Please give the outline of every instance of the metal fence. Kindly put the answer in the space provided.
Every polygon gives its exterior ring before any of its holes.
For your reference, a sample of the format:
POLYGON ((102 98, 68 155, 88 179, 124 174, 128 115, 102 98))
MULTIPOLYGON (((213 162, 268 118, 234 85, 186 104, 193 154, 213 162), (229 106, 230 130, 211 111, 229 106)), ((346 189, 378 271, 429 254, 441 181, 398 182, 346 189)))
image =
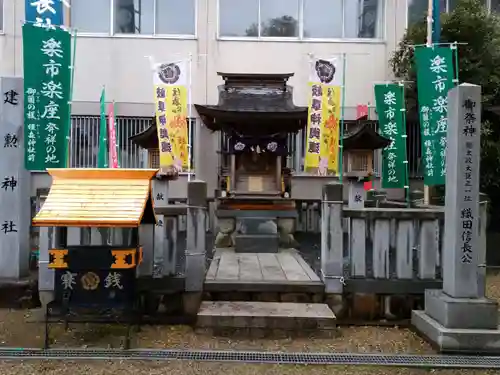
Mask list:
MULTIPOLYGON (((70 166, 74 168, 90 168, 97 167, 97 162, 99 138, 99 116, 72 116, 72 122, 70 148, 70 166)), ((147 129, 152 124, 152 119, 148 117, 117 117, 117 139, 120 147, 121 157, 121 166, 125 168, 142 168, 141 149, 130 141, 130 137, 147 129)), ((420 128, 418 122, 407 122, 407 147, 410 178, 421 178, 421 147, 420 128)), ((297 134, 290 134, 288 143, 289 149, 294 151, 295 156, 290 156, 287 160, 287 166, 297 171, 303 171, 303 164, 306 139, 306 132, 302 131, 297 134)), ((190 124, 192 137, 190 141, 191 149, 191 166, 194 167, 194 155, 196 151, 194 144, 196 125, 196 119, 191 119, 190 124)), ((378 151, 375 156, 375 170, 377 173, 381 155, 378 151)))
MULTIPOLYGON (((70 133, 70 166, 73 168, 96 168, 99 148, 99 128, 100 116, 72 116, 72 125, 70 133)), ((130 137, 147 129, 151 124, 151 118, 121 117, 116 118, 117 126, 117 141, 120 153, 121 167, 128 168, 141 168, 141 161, 140 148, 129 140, 130 137)))
MULTIPOLYGON (((70 167, 75 168, 96 168, 99 148, 99 128, 100 116, 72 116, 72 124, 70 134, 70 167)), ((117 142, 119 146, 121 165, 122 168, 143 168, 141 148, 130 141, 130 137, 139 133, 147 129, 152 123, 152 118, 146 117, 117 117, 117 142)), ((194 166, 194 143, 196 123, 192 118, 190 122, 192 138, 189 142, 192 148, 191 157, 191 166, 194 166)))

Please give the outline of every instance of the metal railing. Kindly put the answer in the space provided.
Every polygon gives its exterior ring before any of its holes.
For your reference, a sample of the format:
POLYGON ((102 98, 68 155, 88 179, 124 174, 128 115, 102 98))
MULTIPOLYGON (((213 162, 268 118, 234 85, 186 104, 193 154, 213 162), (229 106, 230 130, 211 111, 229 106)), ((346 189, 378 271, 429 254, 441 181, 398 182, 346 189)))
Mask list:
MULTIPOLYGON (((72 122, 70 146, 70 167, 77 168, 88 168, 97 167, 97 161, 99 138, 99 116, 72 116, 72 122)), ((121 158, 121 166, 125 168, 139 168, 143 167, 141 160, 141 148, 132 143, 128 138, 143 131, 151 125, 152 119, 148 117, 117 117, 117 138, 120 146, 121 158)), ((410 178, 422 178, 420 164, 421 149, 420 128, 418 122, 407 122, 407 148, 410 174, 410 178)), ((299 153, 299 157, 291 156, 287 159, 287 166, 297 171, 303 171, 303 165, 306 136, 305 132, 301 131, 297 135, 293 134, 289 135, 288 146, 293 154, 299 153)), ((190 124, 193 136, 190 142, 192 148, 191 157, 191 166, 194 166, 194 156, 196 149, 194 141, 196 137, 196 119, 191 119, 190 124)), ((380 152, 376 152, 374 163, 376 173, 380 162, 380 152)))
MULTIPOLYGON (((99 128, 100 116, 72 116, 72 124, 70 132, 70 167, 75 168, 96 168, 99 149, 99 128)), ((120 151, 119 155, 122 168, 140 168, 144 167, 142 161, 141 148, 130 141, 130 137, 139 133, 147 129, 152 123, 152 118, 146 117, 117 117, 117 141, 120 151)), ((192 119, 190 122, 193 137, 190 142, 192 148, 191 157, 191 164, 193 167, 195 147, 193 148, 195 135, 196 122, 192 119)))

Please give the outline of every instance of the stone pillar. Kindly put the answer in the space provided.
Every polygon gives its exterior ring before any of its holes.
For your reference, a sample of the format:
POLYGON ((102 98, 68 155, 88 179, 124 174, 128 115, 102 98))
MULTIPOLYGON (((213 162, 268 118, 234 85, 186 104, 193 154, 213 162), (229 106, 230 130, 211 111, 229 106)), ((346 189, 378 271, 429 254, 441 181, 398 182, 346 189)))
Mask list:
POLYGON ((75 245, 82 245, 82 228, 78 227, 68 227, 67 230, 67 244, 68 246, 75 245))
POLYGON ((449 124, 447 136, 447 153, 446 158, 449 162, 446 167, 445 228, 443 255, 443 261, 447 271, 443 273, 443 292, 451 297, 460 298, 478 298, 477 276, 478 272, 479 218, 479 179, 480 157, 481 106, 481 86, 462 84, 459 88, 450 91, 449 102, 449 124))
POLYGON ((231 153, 230 158, 230 173, 229 186, 227 187, 229 192, 230 193, 236 190, 236 155, 231 153))
POLYGON ((40 227, 39 238, 39 250, 38 273, 38 284, 40 299, 44 314, 46 310, 46 305, 54 299, 54 287, 55 279, 54 281, 55 274, 54 269, 48 269, 49 257, 48 249, 53 249, 58 247, 59 240, 58 238, 59 230, 54 227, 40 227))
POLYGON ((365 207, 366 193, 363 182, 358 181, 358 178, 354 179, 349 179, 348 185, 349 191, 348 206, 349 208, 358 209, 365 207))
POLYGON ((323 190, 321 225, 321 275, 325 285, 325 292, 333 294, 341 294, 343 290, 343 233, 342 222, 343 200, 343 186, 339 183, 334 182, 324 185, 323 190))
POLYGON ((478 285, 478 297, 486 297, 486 279, 487 271, 486 267, 487 259, 487 236, 488 214, 488 202, 485 198, 484 200, 480 197, 481 201, 479 207, 479 234, 478 257, 478 266, 479 264, 477 281, 478 285))
MULTIPOLYGON (((164 262, 169 259, 165 257, 166 227, 165 216, 161 214, 156 215, 157 222, 154 229, 153 267, 153 278, 162 278, 165 274, 165 268, 171 268, 164 262)), ((160 180, 154 179, 152 185, 152 191, 155 209, 158 208, 164 208, 168 206, 168 180, 160 180)))
POLYGON ((498 320, 497 303, 482 296, 482 289, 479 285, 480 271, 478 262, 482 257, 483 245, 479 239, 479 182, 481 115, 481 86, 462 84, 450 90, 448 98, 448 114, 447 147, 445 219, 443 254, 443 290, 427 290, 425 294, 425 311, 413 311, 412 323, 443 351, 455 351, 484 352, 497 351, 500 344, 500 332, 498 328, 498 320))
POLYGON ((185 312, 193 315, 197 313, 201 298, 205 276, 206 248, 206 234, 207 198, 207 186, 204 181, 196 180, 188 183, 187 233, 185 260, 185 293, 184 304, 185 312))
POLYGON ((0 255, 0 278, 19 279, 29 274, 30 246, 29 232, 31 217, 30 188, 30 172, 25 170, 24 161, 23 115, 24 111, 23 92, 23 79, 15 77, 1 77, 0 82, 2 97, 0 104, 0 117, 2 149, 0 160, 0 255))

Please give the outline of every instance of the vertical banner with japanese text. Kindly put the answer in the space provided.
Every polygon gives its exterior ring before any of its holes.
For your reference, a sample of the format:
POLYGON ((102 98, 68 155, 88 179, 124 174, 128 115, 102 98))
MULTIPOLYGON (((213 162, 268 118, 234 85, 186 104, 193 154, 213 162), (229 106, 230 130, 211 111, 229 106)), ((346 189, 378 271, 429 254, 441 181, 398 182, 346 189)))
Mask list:
POLYGON ((64 20, 63 9, 63 2, 65 6, 69 6, 68 0, 25 0, 25 21, 36 26, 46 27, 50 27, 63 25, 64 20))
POLYGON ((391 140, 391 144, 382 150, 382 188, 405 188, 407 168, 406 141, 406 127, 404 121, 404 87, 394 83, 389 84, 376 84, 374 87, 375 94, 376 108, 378 114, 379 130, 381 135, 391 140))
POLYGON ((309 88, 308 119, 306 139, 306 145, 304 165, 306 171, 315 170, 319 175, 334 174, 338 174, 339 151, 341 95, 342 93, 342 76, 343 72, 339 73, 337 70, 339 58, 334 58, 330 59, 318 59, 311 62, 309 78, 309 88))
POLYGON ((159 144, 160 164, 160 168, 175 167, 178 171, 185 171, 189 168, 188 135, 188 73, 188 61, 180 61, 182 62, 160 64, 155 68, 154 81, 155 110, 159 144))
POLYGON ((453 80, 454 76, 453 51, 450 47, 439 47, 435 46, 429 47, 424 46, 415 48, 415 58, 417 70, 417 82, 422 144, 422 163, 424 167, 424 184, 430 186, 445 184, 446 176, 446 142, 448 119, 448 92, 454 85, 453 80))
POLYGON ((323 100, 322 107, 323 113, 322 140, 320 150, 320 173, 324 173, 324 170, 321 160, 327 159, 328 161, 327 169, 336 175, 338 173, 339 157, 340 118, 341 112, 341 86, 324 86, 323 91, 323 100))
POLYGON ((116 125, 115 117, 114 112, 114 103, 110 103, 108 106, 108 134, 109 156, 109 168, 119 168, 118 155, 118 149, 116 125))
POLYGON ((26 169, 41 171, 47 168, 66 168, 70 117, 69 108, 70 93, 71 37, 67 31, 59 28, 42 28, 28 23, 23 25, 24 90, 25 162, 26 169))

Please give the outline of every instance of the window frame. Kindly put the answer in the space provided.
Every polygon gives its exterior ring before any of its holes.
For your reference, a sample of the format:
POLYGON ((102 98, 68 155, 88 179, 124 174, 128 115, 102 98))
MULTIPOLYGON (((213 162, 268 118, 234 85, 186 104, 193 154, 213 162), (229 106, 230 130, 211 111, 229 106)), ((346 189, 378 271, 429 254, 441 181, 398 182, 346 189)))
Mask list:
MULTIPOLYGON (((100 37, 107 38, 111 37, 123 39, 131 38, 146 39, 163 39, 186 40, 194 40, 198 39, 198 0, 178 0, 181 1, 194 1, 194 34, 162 34, 156 33, 156 22, 157 0, 154 0, 153 7, 153 26, 154 34, 119 34, 115 33, 115 22, 114 18, 115 14, 115 0, 107 0, 110 9, 109 32, 78 32, 78 37, 100 37)), ((71 21, 71 6, 69 12, 68 22, 70 29, 72 28, 71 21)))
MULTIPOLYGON (((324 38, 304 37, 304 12, 305 0, 299 0, 298 8, 298 13, 299 35, 296 37, 269 37, 260 35, 261 25, 261 2, 266 0, 258 0, 258 26, 259 34, 257 37, 245 36, 240 36, 236 37, 230 36, 222 36, 220 28, 220 0, 217 0, 217 11, 216 24, 217 28, 216 39, 222 41, 244 41, 253 42, 257 41, 270 42, 291 42, 295 43, 299 42, 314 43, 351 43, 374 44, 382 44, 386 43, 387 33, 387 0, 382 0, 382 25, 381 36, 377 38, 348 38, 344 37, 336 38, 324 38)), ((343 9, 342 14, 342 34, 345 35, 345 7, 344 3, 350 0, 342 0, 343 9)))
MULTIPOLYGON (((410 0, 406 0, 406 21, 405 26, 406 24, 405 30, 407 30, 410 25, 409 22, 410 17, 409 14, 410 4, 410 0)), ((485 0, 486 4, 485 5, 488 12, 489 13, 493 12, 492 11, 491 7, 492 3, 492 0, 485 0)), ((441 10, 441 13, 448 13, 450 9, 450 0, 445 0, 446 4, 445 10, 441 10)))

